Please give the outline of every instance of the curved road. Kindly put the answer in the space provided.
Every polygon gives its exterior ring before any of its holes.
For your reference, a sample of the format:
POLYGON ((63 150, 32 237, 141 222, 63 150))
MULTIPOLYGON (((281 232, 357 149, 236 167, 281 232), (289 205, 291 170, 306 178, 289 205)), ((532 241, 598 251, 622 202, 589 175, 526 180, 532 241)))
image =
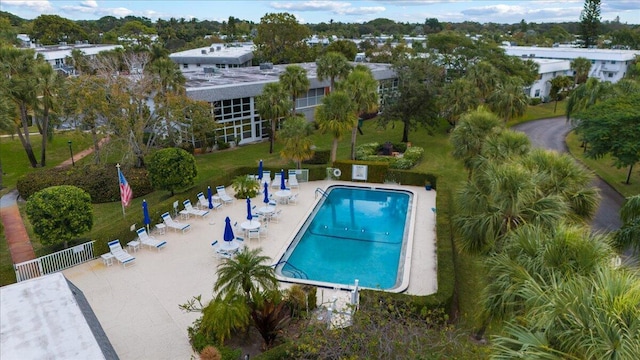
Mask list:
MULTIPOLYGON (((570 130, 570 124, 566 121, 565 117, 557 117, 548 119, 533 121, 516 125, 512 129, 523 132, 528 136, 534 146, 555 150, 559 152, 568 152, 567 148, 565 144, 565 139, 570 130)), ((593 184, 598 187, 602 198, 598 209, 592 222, 592 226, 595 230, 606 231, 610 231, 618 229, 621 225, 621 221, 619 217, 619 211, 625 199, 623 196, 600 178, 596 177, 593 184)))

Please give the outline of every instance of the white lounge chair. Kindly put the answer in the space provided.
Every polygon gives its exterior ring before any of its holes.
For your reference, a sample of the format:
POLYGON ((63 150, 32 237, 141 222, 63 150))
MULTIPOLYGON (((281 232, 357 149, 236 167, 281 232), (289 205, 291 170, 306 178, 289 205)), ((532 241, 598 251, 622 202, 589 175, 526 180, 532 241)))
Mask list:
POLYGON ((225 203, 231 203, 233 202, 233 198, 228 195, 224 186, 217 186, 216 189, 217 193, 220 198, 220 200, 224 202, 225 203))
POLYGON ((218 241, 216 240, 211 244, 216 254, 219 258, 224 258, 229 259, 233 257, 233 253, 222 249, 220 246, 218 241))
POLYGON ((136 258, 127 253, 122 247, 120 243, 119 239, 117 239, 112 241, 108 242, 108 244, 111 254, 126 268, 127 265, 133 265, 136 258))
POLYGON ((183 203, 186 213, 194 215, 199 216, 202 218, 206 217, 209 213, 209 210, 203 210, 195 209, 192 205, 189 199, 183 201, 183 203))
POLYGON ((299 188, 299 185, 295 170, 289 170, 288 175, 288 184, 290 188, 299 188))
POLYGON ((158 250, 158 251, 166 246, 167 242, 165 241, 160 241, 155 238, 147 233, 145 228, 144 227, 137 230, 138 237, 141 244, 150 248, 154 248, 158 250))
POLYGON ((271 188, 275 188, 279 189, 281 184, 281 173, 279 172, 275 174, 274 178, 271 182, 271 188))
POLYGON ((254 239, 260 239, 260 233, 259 235, 260 229, 261 228, 256 228, 258 229, 252 229, 247 231, 247 236, 249 240, 254 239))
POLYGON ((168 212, 163 213, 161 216, 163 220, 163 221, 167 227, 175 230, 176 231, 181 230, 183 233, 189 230, 190 230, 190 224, 186 224, 173 220, 168 212))
MULTIPOLYGON (((208 200, 203 193, 204 192, 201 192, 197 194, 198 202, 198 208, 205 210, 209 209, 209 202, 208 200)), ((222 205, 222 203, 218 202, 212 201, 213 209, 215 210, 219 209, 222 205)))

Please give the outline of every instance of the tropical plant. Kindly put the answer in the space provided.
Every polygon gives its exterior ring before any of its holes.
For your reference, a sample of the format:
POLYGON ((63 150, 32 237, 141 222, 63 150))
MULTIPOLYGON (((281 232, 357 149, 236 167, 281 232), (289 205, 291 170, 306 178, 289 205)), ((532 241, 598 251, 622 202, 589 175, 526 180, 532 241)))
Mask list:
POLYGON ((68 185, 50 187, 37 192, 29 197, 26 206, 26 212, 35 233, 43 244, 50 245, 62 243, 67 247, 67 243, 74 238, 91 230, 93 223, 93 211, 90 194, 77 187, 68 185))
POLYGON ((324 133, 330 133, 333 137, 331 153, 331 163, 336 161, 338 142, 345 133, 350 130, 357 119, 353 110, 353 106, 349 96, 345 93, 341 91, 335 91, 323 98, 323 104, 315 109, 315 118, 319 128, 324 133))
MULTIPOLYGON (((379 101, 377 92, 378 84, 368 67, 359 64, 354 70, 349 73, 345 80, 339 83, 339 88, 350 96, 350 98, 356 118, 361 117, 365 114, 373 112, 377 110, 379 101)), ((352 124, 351 149, 351 160, 355 159, 355 152, 356 140, 358 129, 358 123, 357 121, 352 124)))
POLYGON ((280 153, 283 158, 289 159, 295 162, 298 169, 300 169, 302 161, 307 160, 312 158, 314 153, 313 142, 310 136, 313 132, 313 126, 303 116, 287 117, 282 126, 281 135, 284 140, 284 145, 280 153))
POLYGON ((239 175, 234 178, 231 185, 235 192, 235 197, 239 199, 253 198, 256 197, 260 189, 260 183, 253 179, 245 175, 239 175))
POLYGON ((298 65, 288 65, 283 73, 279 77, 279 81, 285 91, 291 95, 292 101, 292 115, 295 116, 297 103, 297 98, 303 95, 305 95, 309 88, 310 83, 305 69, 298 65))
POLYGON ((318 80, 323 81, 328 77, 330 81, 330 92, 335 88, 335 80, 338 78, 344 78, 349 74, 351 67, 346 57, 342 53, 330 51, 316 59, 318 80))
POLYGON ((460 78, 448 83, 444 87, 443 92, 440 98, 440 107, 442 110, 442 115, 453 128, 457 126, 459 120, 462 115, 477 108, 480 103, 480 92, 476 86, 470 81, 464 78, 460 78))
POLYGON ((502 125, 498 117, 484 108, 480 108, 475 111, 464 114, 461 119, 458 125, 451 134, 450 141, 453 146, 453 150, 452 154, 455 159, 463 160, 465 168, 468 170, 468 177, 471 178, 474 166, 473 163, 474 158, 480 155, 487 137, 492 133, 496 133, 502 130, 502 125))
POLYGON ((577 85, 585 83, 587 81, 589 73, 591 66, 591 62, 589 59, 582 57, 578 57, 570 62, 570 67, 575 71, 574 80, 574 84, 577 85))
POLYGON ((62 79, 49 63, 45 62, 39 62, 35 68, 37 101, 34 106, 41 118, 36 121, 39 131, 42 136, 40 167, 46 166, 46 154, 47 142, 51 137, 53 133, 50 129, 50 117, 51 113, 56 111, 58 107, 58 94, 62 86, 62 79))
POLYGON ((558 102, 564 98, 565 94, 572 85, 571 77, 566 76, 558 76, 550 80, 551 87, 550 91, 549 96, 555 102, 554 107, 554 114, 556 111, 558 102))
POLYGON ((293 106, 288 94, 280 83, 269 83, 264 86, 261 94, 256 97, 256 107, 258 112, 264 119, 268 119, 270 124, 270 144, 269 153, 273 152, 274 143, 276 138, 277 121, 287 115, 292 106, 293 106))
POLYGON ((528 107, 528 98, 524 91, 524 85, 522 79, 515 77, 509 77, 503 82, 497 85, 493 93, 489 96, 488 101, 489 108, 494 112, 503 118, 506 124, 511 119, 518 116, 522 116, 528 107))
POLYGON ((176 190, 185 188, 193 185, 198 172, 194 156, 182 149, 178 148, 167 148, 159 150, 153 154, 148 166, 148 171, 152 185, 157 189, 168 190, 172 197, 176 190))
POLYGON ((633 249, 635 253, 640 253, 640 195, 636 195, 631 197, 627 198, 620 210, 620 216, 622 223, 621 228, 615 233, 614 242, 618 249, 633 249))

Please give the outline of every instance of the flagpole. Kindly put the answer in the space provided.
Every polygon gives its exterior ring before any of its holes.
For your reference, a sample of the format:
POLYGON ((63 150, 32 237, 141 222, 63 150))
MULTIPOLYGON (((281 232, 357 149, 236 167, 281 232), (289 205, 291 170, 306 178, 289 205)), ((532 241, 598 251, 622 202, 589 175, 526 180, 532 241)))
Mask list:
MULTIPOLYGON (((118 175, 118 184, 120 184, 120 164, 118 162, 116 166, 117 167, 118 175)), ((122 210, 123 216, 123 220, 126 217, 125 212, 125 207, 123 202, 121 201, 122 210)), ((122 192, 121 188, 120 190, 120 185, 119 186, 120 192, 122 192)), ((122 197, 122 194, 121 195, 122 197)))

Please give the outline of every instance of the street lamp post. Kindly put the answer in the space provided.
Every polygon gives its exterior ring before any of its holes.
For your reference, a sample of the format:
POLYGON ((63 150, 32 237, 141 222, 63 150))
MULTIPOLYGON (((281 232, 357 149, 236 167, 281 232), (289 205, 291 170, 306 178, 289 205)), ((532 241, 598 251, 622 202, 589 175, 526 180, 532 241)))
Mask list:
POLYGON ((75 166, 75 163, 73 155, 72 146, 72 141, 70 140, 69 139, 68 144, 70 153, 72 162, 72 166, 75 166))

